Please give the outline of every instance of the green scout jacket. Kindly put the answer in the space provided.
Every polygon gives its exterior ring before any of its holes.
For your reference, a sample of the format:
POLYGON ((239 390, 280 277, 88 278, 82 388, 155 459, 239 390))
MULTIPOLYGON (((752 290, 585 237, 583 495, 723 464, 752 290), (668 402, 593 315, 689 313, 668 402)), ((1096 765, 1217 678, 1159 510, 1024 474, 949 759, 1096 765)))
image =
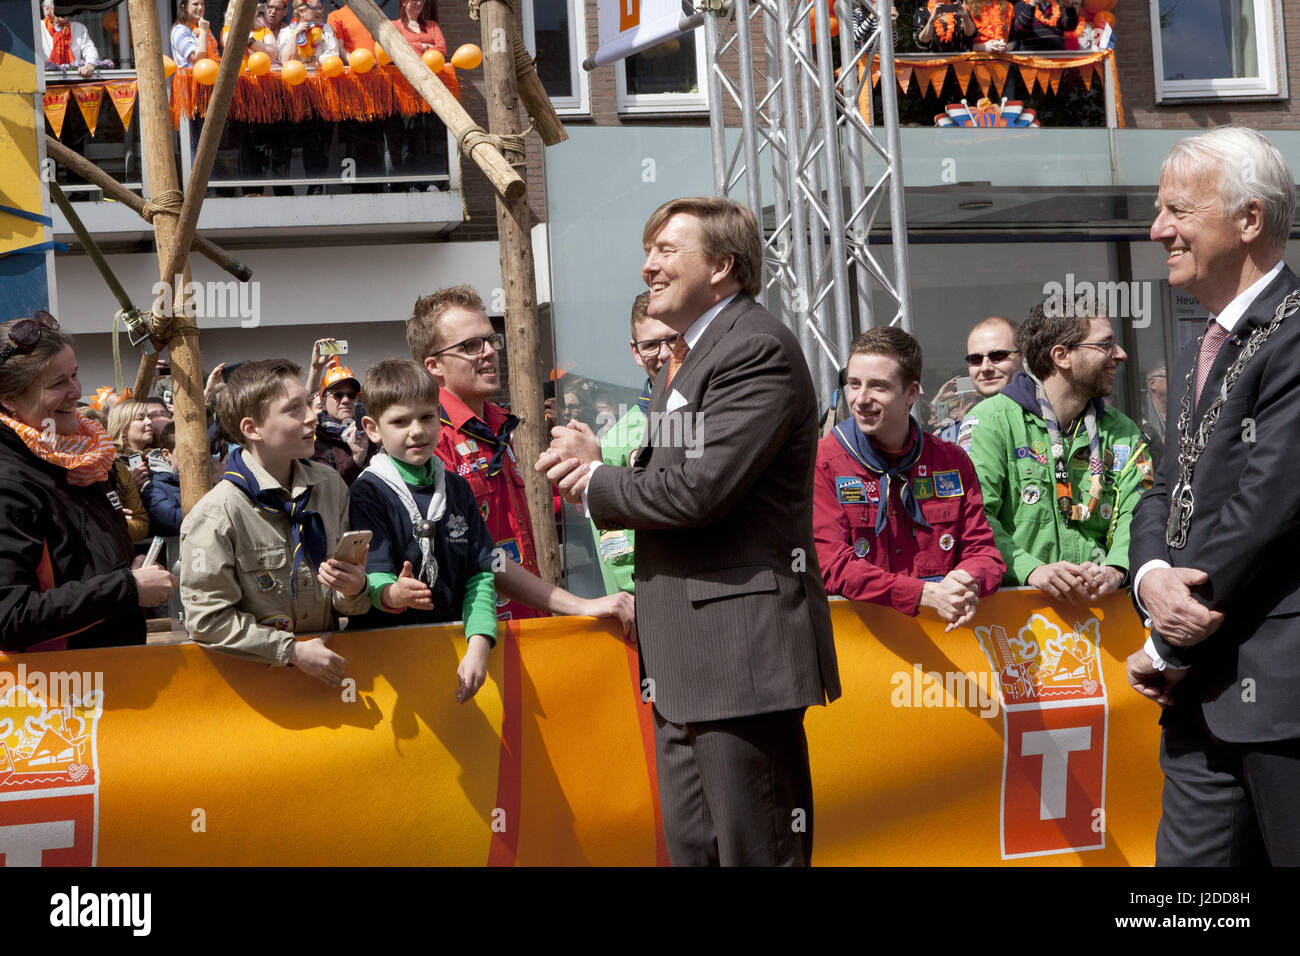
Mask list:
MULTIPOLYGON (((594 534, 601 571, 606 593, 611 594, 620 591, 634 592, 634 550, 635 534, 632 530, 601 531, 590 521, 594 534)), ((634 406, 610 428, 601 439, 602 459, 605 464, 627 466, 631 453, 640 446, 646 431, 648 419, 638 406, 634 406)))
MULTIPOLYGON (((1084 522, 1068 521, 1058 509, 1046 427, 1033 397, 1032 384, 1025 375, 1030 390, 1026 396, 1015 378, 1005 391, 976 405, 963 423, 958 442, 967 449, 976 469, 984 497, 984 509, 1007 567, 1003 586, 1024 586, 1031 572, 1041 565, 1061 561, 1114 566, 1128 572, 1129 526, 1137 501, 1154 476, 1139 427, 1120 411, 1104 405, 1097 423, 1103 458, 1103 495, 1097 511, 1084 522)), ((1064 435, 1074 500, 1087 501, 1089 440, 1081 417, 1064 435)))

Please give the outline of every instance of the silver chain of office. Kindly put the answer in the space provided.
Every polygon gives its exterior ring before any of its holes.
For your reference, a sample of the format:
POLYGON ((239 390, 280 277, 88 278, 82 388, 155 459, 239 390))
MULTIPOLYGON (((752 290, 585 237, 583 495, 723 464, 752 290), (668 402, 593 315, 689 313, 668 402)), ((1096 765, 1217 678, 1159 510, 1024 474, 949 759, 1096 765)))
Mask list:
MULTIPOLYGON (((1256 327, 1227 372, 1218 395, 1201 420, 1194 435, 1191 431, 1192 401, 1199 360, 1189 369, 1182 399, 1178 427, 1178 446, 1179 478, 1173 489, 1166 538, 1171 549, 1184 548, 1195 504, 1192 482, 1196 465, 1217 423, 1220 413, 1229 393, 1239 379, 1247 363, 1258 352, 1284 319, 1300 308, 1300 292, 1292 292, 1280 303, 1269 325, 1256 327)), ((1198 343, 1197 356, 1204 338, 1204 333, 1198 343)))

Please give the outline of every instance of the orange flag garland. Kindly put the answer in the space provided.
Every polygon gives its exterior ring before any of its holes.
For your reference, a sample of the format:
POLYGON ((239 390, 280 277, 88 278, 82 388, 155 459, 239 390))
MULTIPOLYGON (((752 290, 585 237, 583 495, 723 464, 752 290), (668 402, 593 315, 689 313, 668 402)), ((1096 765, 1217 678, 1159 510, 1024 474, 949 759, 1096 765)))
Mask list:
POLYGON ((100 84, 80 84, 72 87, 73 96, 80 108, 90 134, 93 138, 96 131, 99 113, 105 88, 100 84))
POLYGON ((45 93, 43 99, 44 112, 54 131, 56 139, 60 137, 71 92, 69 87, 51 87, 45 93))

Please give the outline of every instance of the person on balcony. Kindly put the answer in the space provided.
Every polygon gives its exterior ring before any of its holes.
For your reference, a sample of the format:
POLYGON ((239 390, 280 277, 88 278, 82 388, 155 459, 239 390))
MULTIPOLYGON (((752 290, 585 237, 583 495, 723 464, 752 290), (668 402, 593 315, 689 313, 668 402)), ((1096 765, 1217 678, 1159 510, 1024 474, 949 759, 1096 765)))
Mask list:
POLYGON ((42 22, 41 37, 45 61, 56 68, 65 65, 75 68, 82 77, 88 77, 93 74, 99 54, 84 25, 71 21, 67 18, 56 14, 52 0, 46 0, 43 4, 44 18, 42 22))
MULTIPOLYGON (((355 159, 357 178, 351 184, 352 193, 373 193, 390 191, 390 184, 380 181, 387 177, 384 159, 386 134, 391 149, 396 153, 401 130, 400 115, 369 120, 347 119, 338 122, 339 142, 343 157, 355 159)), ((334 0, 336 8, 328 14, 327 20, 343 50, 342 56, 346 59, 356 50, 363 49, 375 54, 375 41, 369 32, 343 0, 334 0)))
MULTIPOLYGON (((435 114, 418 113, 401 118, 400 169, 403 174, 445 172, 448 168, 446 127, 435 114)), ((393 23, 419 56, 434 48, 446 57, 448 51, 445 39, 437 21, 437 0, 401 0, 399 17, 393 23)), ((417 190, 418 186, 410 185, 411 190, 417 190)))
MULTIPOLYGON (((279 38, 281 58, 283 64, 296 59, 313 68, 327 55, 340 55, 338 43, 331 27, 326 23, 322 0, 294 0, 292 21, 282 29, 279 38)), ((304 172, 308 179, 322 179, 328 167, 332 126, 323 121, 314 119, 298 124, 298 140, 302 147, 304 172)), ((318 182, 308 186, 308 195, 321 195, 324 187, 318 182)))
POLYGON ((1065 49, 1065 34, 1077 28, 1079 17, 1078 9, 1084 0, 1033 0, 1033 2, 1018 2, 1014 4, 1014 19, 1008 39, 1022 51, 1056 51, 1065 49))
POLYGON ((1011 27, 1014 20, 1014 5, 1006 0, 970 0, 969 9, 976 25, 976 34, 973 45, 974 51, 983 52, 1002 53, 1012 49, 1009 39, 1011 27))
POLYGON ((179 67, 192 67, 196 61, 207 57, 217 62, 220 58, 216 37, 212 33, 209 23, 204 17, 205 9, 204 0, 180 0, 175 21, 170 33, 172 58, 179 67))
POLYGON ((970 51, 976 34, 976 24, 966 3, 941 0, 928 0, 917 6, 914 18, 914 36, 918 50, 934 53, 957 53, 970 51))

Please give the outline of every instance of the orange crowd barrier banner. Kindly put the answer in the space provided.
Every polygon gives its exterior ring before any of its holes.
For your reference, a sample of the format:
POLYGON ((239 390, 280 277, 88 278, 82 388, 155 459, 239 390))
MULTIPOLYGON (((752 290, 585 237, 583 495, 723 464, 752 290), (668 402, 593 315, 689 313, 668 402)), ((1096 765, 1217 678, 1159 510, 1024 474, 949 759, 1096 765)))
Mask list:
MULTIPOLYGON (((301 673, 232 659, 186 644, 0 657, 0 860, 6 865, 661 865, 667 862, 658 816, 649 707, 644 701, 635 653, 608 627, 588 619, 554 618, 505 625, 484 686, 467 706, 454 701, 463 634, 454 626, 336 634, 330 644, 348 660, 345 687, 330 688, 301 673)), ((986 598, 972 628, 944 634, 942 624, 850 602, 831 602, 845 696, 828 708, 812 708, 806 721, 815 791, 815 862, 824 865, 1151 865, 1159 806, 1157 709, 1126 687, 1123 659, 1145 639, 1126 598, 1119 594, 1090 609, 1045 603, 1038 591, 1024 589, 986 598)))

